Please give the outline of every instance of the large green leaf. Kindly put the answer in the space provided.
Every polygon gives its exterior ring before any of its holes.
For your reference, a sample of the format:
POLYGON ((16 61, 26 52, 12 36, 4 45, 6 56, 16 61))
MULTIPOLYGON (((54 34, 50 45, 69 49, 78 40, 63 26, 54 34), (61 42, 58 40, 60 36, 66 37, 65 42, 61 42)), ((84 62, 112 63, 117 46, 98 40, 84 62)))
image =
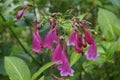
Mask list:
POLYGON ((40 68, 37 72, 33 74, 32 79, 32 80, 36 80, 36 79, 40 74, 51 66, 55 64, 55 62, 50 62, 46 64, 40 68))
POLYGON ((28 67, 25 62, 21 59, 16 57, 5 57, 5 68, 8 75, 10 79, 11 80, 30 80, 31 78, 31 74, 28 67))
POLYGON ((116 16, 111 12, 104 9, 101 9, 100 7, 98 14, 98 22, 100 26, 100 28, 103 34, 109 39, 115 39, 116 35, 115 33, 118 33, 120 30, 120 23, 118 22, 120 22, 116 16), (117 30, 117 31, 116 32, 116 30, 117 30))

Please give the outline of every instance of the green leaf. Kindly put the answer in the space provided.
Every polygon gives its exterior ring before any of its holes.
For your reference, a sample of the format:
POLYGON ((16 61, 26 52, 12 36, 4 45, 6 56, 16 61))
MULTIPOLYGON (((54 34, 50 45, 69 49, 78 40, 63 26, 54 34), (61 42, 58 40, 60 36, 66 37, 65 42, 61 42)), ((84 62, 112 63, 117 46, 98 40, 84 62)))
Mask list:
POLYGON ((16 57, 5 57, 5 68, 8 75, 10 79, 11 80, 30 80, 31 78, 31 74, 28 67, 25 62, 21 59, 16 57))
POLYGON ((34 80, 44 71, 56 63, 54 62, 50 62, 46 64, 40 68, 37 72, 33 74, 32 79, 33 80, 34 80))
POLYGON ((70 60, 70 65, 72 66, 74 64, 80 59, 81 55, 82 54, 74 53, 76 52, 72 53, 70 60))
POLYGON ((116 33, 116 28, 118 31, 117 32, 120 31, 120 23, 118 22, 120 22, 118 18, 111 12, 104 9, 101 9, 100 7, 98 14, 98 22, 100 26, 100 28, 103 34, 109 39, 115 39, 116 38, 116 34, 114 33, 116 33))

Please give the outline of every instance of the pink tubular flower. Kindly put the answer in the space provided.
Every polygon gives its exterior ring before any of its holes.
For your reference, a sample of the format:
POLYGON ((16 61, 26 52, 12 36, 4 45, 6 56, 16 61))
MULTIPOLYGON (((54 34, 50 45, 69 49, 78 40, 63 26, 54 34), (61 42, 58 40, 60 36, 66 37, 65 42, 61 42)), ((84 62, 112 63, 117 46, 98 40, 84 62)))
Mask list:
POLYGON ((84 32, 85 36, 85 38, 88 44, 92 44, 93 43, 93 39, 89 32, 88 32, 87 28, 83 27, 84 32))
POLYGON ((89 49, 85 54, 88 60, 96 60, 97 59, 99 55, 97 51, 96 41, 94 39, 92 45, 91 43, 89 49))
POLYGON ((58 66, 58 70, 60 70, 60 75, 63 76, 69 76, 67 75, 72 76, 73 76, 74 71, 70 66, 68 59, 64 50, 62 50, 62 65, 58 66))
POLYGON ((57 46, 54 52, 52 60, 53 62, 58 61, 59 61, 58 64, 62 64, 61 60, 62 58, 62 48, 60 44, 57 44, 57 46))
POLYGON ((32 43, 33 47, 32 51, 35 52, 36 52, 41 54, 42 52, 42 40, 40 34, 39 36, 39 32, 37 28, 37 20, 35 20, 34 23, 34 28, 33 41, 32 43))
POLYGON ((18 19, 20 19, 23 15, 25 12, 27 7, 24 7, 23 9, 19 11, 16 17, 18 19))
POLYGON ((49 49, 53 50, 53 35, 52 31, 49 31, 44 41, 43 47, 45 48, 49 48, 49 49))
POLYGON ((72 32, 70 36, 70 39, 67 44, 68 46, 73 45, 75 48, 76 52, 80 53, 84 51, 83 50, 82 47, 86 47, 86 42, 87 41, 83 40, 83 38, 79 31, 76 30, 72 32))
POLYGON ((75 46, 75 50, 79 53, 83 52, 82 45, 82 35, 78 32, 77 31, 76 36, 75 40, 76 38, 75 46))
POLYGON ((68 46, 72 45, 75 46, 75 42, 76 38, 75 40, 76 35, 75 31, 73 31, 70 36, 70 39, 67 44, 68 46))
POLYGON ((59 32, 57 28, 56 29, 56 25, 54 19, 52 20, 50 20, 50 30, 47 35, 44 41, 44 43, 43 47, 46 48, 50 48, 48 49, 53 50, 53 45, 54 43, 58 43, 59 41, 59 32))

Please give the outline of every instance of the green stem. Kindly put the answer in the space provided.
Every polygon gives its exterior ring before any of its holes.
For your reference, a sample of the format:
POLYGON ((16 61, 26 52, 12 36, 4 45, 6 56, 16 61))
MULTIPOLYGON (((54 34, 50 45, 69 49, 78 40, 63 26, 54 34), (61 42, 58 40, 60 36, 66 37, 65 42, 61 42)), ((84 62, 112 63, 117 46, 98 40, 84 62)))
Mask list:
MULTIPOLYGON (((29 53, 20 41, 13 30, 11 29, 13 28, 7 27, 13 35, 22 48, 24 51, 26 53, 35 61, 40 65, 42 64, 32 56, 31 53, 29 53)), ((3 15, 0 13, 0 15, 4 22, 7 22, 3 15)))
POLYGON ((36 9, 35 2, 36 1, 32 0, 33 1, 34 13, 34 14, 37 20, 37 16, 36 9))

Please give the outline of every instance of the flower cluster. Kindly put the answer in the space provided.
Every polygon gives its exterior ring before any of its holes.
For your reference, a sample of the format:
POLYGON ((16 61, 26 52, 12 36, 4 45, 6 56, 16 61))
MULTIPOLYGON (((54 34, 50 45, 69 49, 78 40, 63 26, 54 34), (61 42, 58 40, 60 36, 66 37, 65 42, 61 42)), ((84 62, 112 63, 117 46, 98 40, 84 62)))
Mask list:
POLYGON ((88 60, 96 60, 97 59, 99 55, 97 51, 96 41, 95 40, 92 35, 91 35, 86 27, 86 25, 88 25, 92 24, 84 20, 80 21, 76 20, 78 21, 74 20, 73 20, 72 24, 73 28, 73 30, 70 36, 70 39, 67 44, 69 47, 71 45, 75 47, 76 52, 81 53, 83 52, 83 47, 84 49, 87 45, 88 44, 89 44, 89 48, 87 52, 85 52, 85 54, 88 60), (84 38, 82 35, 79 31, 79 27, 84 33, 84 38))
MULTIPOLYGON (((53 17, 50 21, 50 29, 45 38, 44 41, 42 39, 39 33, 39 28, 41 28, 41 26, 37 21, 37 20, 34 21, 34 25, 33 40, 32 44, 33 46, 32 51, 41 54, 43 53, 42 49, 45 48, 47 48, 54 52, 52 57, 52 61, 55 62, 57 62, 58 67, 57 68, 59 71, 60 69, 60 75, 63 76, 73 76, 74 71, 70 66, 69 60, 67 54, 67 47, 70 46, 74 46, 76 52, 79 53, 83 53, 83 48, 86 48, 88 44, 89 46, 89 48, 87 52, 85 52, 85 54, 88 60, 96 60, 98 58, 98 54, 97 49, 96 42, 94 38, 90 33, 87 28, 86 25, 90 25, 90 23, 86 21, 82 20, 83 21, 80 21, 74 18, 73 20, 72 18, 72 27, 73 29, 71 35, 70 33, 70 38, 68 42, 66 44, 65 37, 66 36, 62 36, 61 40, 60 37, 59 29, 57 27, 56 23, 56 19, 55 15, 57 14, 52 14, 52 18, 53 17), (82 32, 81 33, 79 29, 81 29, 82 32), (56 44, 56 47, 53 45, 56 44)), ((24 8, 17 14, 16 18, 19 19, 22 17, 25 12, 26 8, 26 7, 24 8)))
POLYGON ((60 70, 61 77, 62 76, 68 76, 68 75, 72 76, 74 72, 74 71, 70 66, 68 58, 66 52, 66 44, 65 39, 61 39, 62 43, 60 43, 60 39, 59 36, 60 38, 59 30, 57 29, 55 20, 54 18, 50 20, 50 30, 46 36, 46 38, 45 38, 43 43, 42 40, 39 34, 37 34, 38 32, 38 28, 37 24, 38 24, 36 20, 34 22, 34 28, 33 43, 33 51, 38 53, 41 54, 42 52, 42 48, 47 48, 51 50, 52 51, 54 51, 52 60, 53 62, 57 62, 58 66, 58 70, 60 70), (56 48, 54 50, 54 45, 53 47, 54 42, 56 44, 56 48))

